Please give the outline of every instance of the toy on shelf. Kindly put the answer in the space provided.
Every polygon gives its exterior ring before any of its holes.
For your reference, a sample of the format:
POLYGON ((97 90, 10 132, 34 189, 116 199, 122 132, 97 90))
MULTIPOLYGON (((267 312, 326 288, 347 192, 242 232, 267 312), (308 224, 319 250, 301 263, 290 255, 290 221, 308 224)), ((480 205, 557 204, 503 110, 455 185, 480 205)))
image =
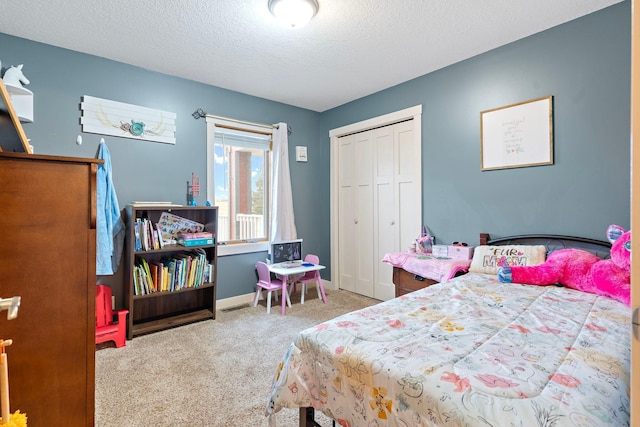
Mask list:
POLYGON ((7 319, 12 320, 16 318, 18 314, 18 310, 20 305, 21 297, 16 296, 9 298, 0 298, 0 311, 7 310, 7 319))
POLYGON ((193 172, 191 182, 190 184, 187 180, 187 198, 186 196, 188 206, 196 206, 195 197, 200 196, 200 182, 199 178, 193 172))
POLYGON ((426 226, 423 226, 420 237, 416 239, 415 244, 416 252, 424 254, 426 253, 431 254, 433 245, 433 238, 428 232, 426 226))
MULTIPOLYGON (((1 349, 0 358, 0 401, 1 413, 0 426, 15 427, 27 427, 27 419, 26 414, 20 413, 19 409, 14 414, 10 414, 9 392, 8 361, 6 352, 6 348, 12 344, 12 339, 0 339, 0 345, 1 349)), ((0 311, 8 310, 7 316, 8 320, 16 319, 20 302, 20 297, 16 296, 11 298, 0 298, 0 311)))
POLYGON ((20 66, 12 66, 7 69, 4 74, 3 78, 5 85, 13 86, 21 88, 25 85, 29 84, 30 82, 22 72, 23 64, 18 65, 20 66))

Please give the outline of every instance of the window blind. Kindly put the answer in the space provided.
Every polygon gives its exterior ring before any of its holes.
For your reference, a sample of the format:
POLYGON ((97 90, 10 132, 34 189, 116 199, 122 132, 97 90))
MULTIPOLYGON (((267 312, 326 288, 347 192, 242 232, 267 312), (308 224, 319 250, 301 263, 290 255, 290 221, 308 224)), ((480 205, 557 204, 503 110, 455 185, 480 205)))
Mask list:
POLYGON ((219 127, 215 126, 214 143, 217 145, 225 145, 249 149, 258 149, 266 151, 270 151, 271 141, 271 135, 268 135, 244 131, 219 127))

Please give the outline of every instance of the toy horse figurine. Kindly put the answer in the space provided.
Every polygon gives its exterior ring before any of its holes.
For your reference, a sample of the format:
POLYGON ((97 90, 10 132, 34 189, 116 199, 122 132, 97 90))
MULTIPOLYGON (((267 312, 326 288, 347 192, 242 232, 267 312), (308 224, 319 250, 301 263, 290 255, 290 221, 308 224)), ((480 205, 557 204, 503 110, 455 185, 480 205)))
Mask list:
POLYGON ((3 77, 3 80, 6 85, 19 87, 23 87, 23 84, 26 85, 30 83, 30 82, 24 75, 22 71, 23 65, 21 63, 18 67, 13 66, 7 69, 3 77))
MULTIPOLYGON (((0 339, 0 404, 1 410, 0 427, 6 426, 9 427, 27 427, 27 416, 18 410, 14 414, 10 414, 8 366, 8 361, 6 352, 6 348, 12 344, 12 339, 0 339)), ((8 310, 7 320, 14 320, 17 316, 21 298, 18 296, 10 298, 0 298, 0 311, 8 310)))

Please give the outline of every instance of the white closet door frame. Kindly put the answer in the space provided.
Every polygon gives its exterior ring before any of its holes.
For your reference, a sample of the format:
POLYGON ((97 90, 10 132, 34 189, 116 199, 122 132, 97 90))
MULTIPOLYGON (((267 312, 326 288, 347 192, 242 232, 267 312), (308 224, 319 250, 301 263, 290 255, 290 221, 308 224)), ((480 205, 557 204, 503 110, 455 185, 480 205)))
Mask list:
MULTIPOLYGON (((421 151, 422 104, 409 108, 348 125, 330 130, 329 134, 330 140, 330 204, 331 266, 331 284, 334 289, 340 289, 339 278, 340 274, 338 226, 339 222, 338 172, 338 139, 343 136, 401 122, 407 120, 413 119, 414 130, 413 135, 416 140, 417 153, 416 158, 420 169, 422 160, 421 151)), ((419 202, 415 213, 415 217, 418 224, 422 224, 422 201, 419 202)), ((422 179, 420 176, 418 194, 422 194, 421 185, 422 179)))

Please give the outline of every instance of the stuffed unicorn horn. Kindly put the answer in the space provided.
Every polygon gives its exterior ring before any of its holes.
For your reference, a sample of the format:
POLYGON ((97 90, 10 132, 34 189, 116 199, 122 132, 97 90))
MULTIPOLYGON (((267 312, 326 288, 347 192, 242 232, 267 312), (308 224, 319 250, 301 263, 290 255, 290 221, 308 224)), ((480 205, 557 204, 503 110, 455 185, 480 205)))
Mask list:
POLYGON ((552 252, 544 263, 534 266, 523 266, 503 267, 498 270, 498 278, 501 282, 540 285, 560 284, 570 288, 594 294, 610 297, 630 306, 631 231, 626 231, 621 227, 613 224, 607 228, 607 238, 612 244, 610 259, 604 260, 589 252, 577 249, 564 249, 552 252))

